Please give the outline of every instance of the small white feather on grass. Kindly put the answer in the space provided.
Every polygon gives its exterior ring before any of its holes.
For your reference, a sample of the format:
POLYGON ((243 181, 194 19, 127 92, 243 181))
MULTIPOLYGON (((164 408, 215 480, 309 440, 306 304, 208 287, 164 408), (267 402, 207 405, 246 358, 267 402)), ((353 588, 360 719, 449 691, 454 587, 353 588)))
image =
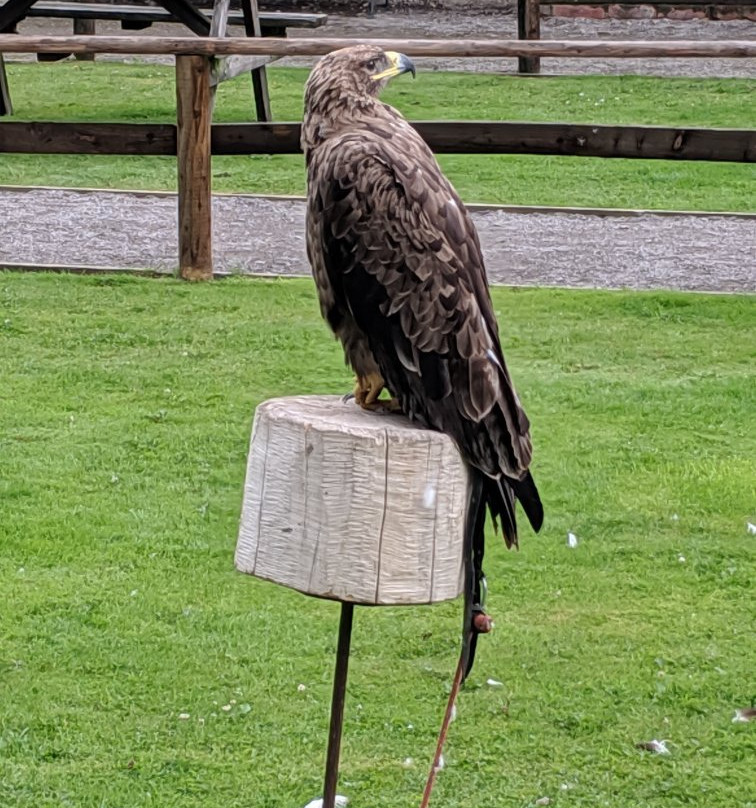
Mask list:
POLYGON ((746 708, 739 708, 735 710, 735 714, 732 720, 733 723, 742 722, 748 722, 756 720, 756 708, 752 707, 746 708))
POLYGON ((655 739, 650 741, 636 744, 637 748, 657 754, 670 754, 670 750, 667 746, 667 740, 657 740, 655 739))

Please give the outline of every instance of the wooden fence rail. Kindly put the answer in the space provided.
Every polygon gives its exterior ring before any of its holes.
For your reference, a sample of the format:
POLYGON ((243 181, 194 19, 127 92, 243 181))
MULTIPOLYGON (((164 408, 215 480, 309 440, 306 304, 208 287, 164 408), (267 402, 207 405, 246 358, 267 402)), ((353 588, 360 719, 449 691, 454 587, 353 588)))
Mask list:
MULTIPOLYGON (((488 121, 417 121, 412 123, 434 152, 462 154, 524 154, 742 162, 756 162, 756 130, 712 129, 488 121)), ((171 124, 120 124, 98 123, 9 122, 0 125, 0 153, 178 156, 178 126, 171 124)), ((210 155, 299 154, 300 124, 295 122, 271 123, 215 124, 210 128, 210 155)))
MULTIPOLYGON (((609 6, 614 5, 630 8, 634 6, 650 6, 671 9, 696 7, 702 9, 724 6, 736 8, 756 6, 756 0, 517 0, 518 39, 523 40, 540 41, 540 5, 557 6, 564 5, 609 6)), ((540 56, 553 55, 535 53, 518 57, 518 72, 525 74, 536 74, 540 72, 540 56)))
POLYGON ((48 52, 53 53, 96 53, 155 55, 201 55, 207 57, 229 55, 317 56, 358 43, 372 44, 387 49, 398 50, 410 56, 498 58, 527 56, 584 58, 756 58, 756 40, 696 41, 623 41, 565 40, 527 41, 496 39, 472 40, 303 38, 289 39, 270 38, 254 39, 230 37, 226 38, 115 36, 28 36, 0 34, 0 53, 48 52))
MULTIPOLYGON (((299 151, 298 123, 230 124, 212 126, 212 105, 210 99, 211 57, 222 55, 318 55, 356 42, 342 39, 296 40, 231 38, 71 37, 29 37, 0 34, 0 52, 30 52, 174 54, 176 66, 177 124, 100 124, 37 122, 0 122, 0 152, 107 154, 165 154, 177 156, 179 201, 179 273, 186 279, 212 279, 210 154, 291 153, 299 151)), ((756 131, 684 129, 496 122, 420 122, 415 125, 431 146, 438 152, 547 154, 674 159, 756 161, 756 131)), ((631 56, 692 57, 720 56, 756 57, 756 41, 704 42, 523 42, 507 40, 461 41, 423 40, 363 40, 416 56, 518 56, 627 57, 631 56)))

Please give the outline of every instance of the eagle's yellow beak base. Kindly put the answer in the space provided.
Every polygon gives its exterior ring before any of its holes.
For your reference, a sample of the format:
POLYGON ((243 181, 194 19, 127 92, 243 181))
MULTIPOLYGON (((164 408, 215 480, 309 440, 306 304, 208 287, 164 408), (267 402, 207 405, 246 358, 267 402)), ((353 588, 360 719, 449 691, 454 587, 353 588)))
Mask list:
POLYGON ((416 74, 415 66, 411 59, 404 54, 392 51, 386 51, 385 54, 389 59, 390 65, 387 69, 379 73, 375 74, 371 77, 374 81, 391 78, 407 72, 410 72, 414 78, 416 74))

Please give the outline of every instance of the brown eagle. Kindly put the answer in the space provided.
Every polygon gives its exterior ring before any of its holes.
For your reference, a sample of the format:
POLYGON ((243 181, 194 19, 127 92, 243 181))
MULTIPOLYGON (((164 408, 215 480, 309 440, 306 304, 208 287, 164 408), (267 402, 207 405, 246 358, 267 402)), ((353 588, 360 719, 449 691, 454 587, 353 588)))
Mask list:
MULTIPOLYGON (((504 361, 477 232, 463 203, 420 136, 398 111, 377 98, 390 78, 415 69, 407 56, 363 44, 329 53, 314 67, 306 86, 302 142, 308 173, 307 248, 324 317, 343 345, 346 359, 356 373, 355 399, 368 410, 392 405, 417 422, 452 436, 471 469, 473 482, 468 517, 468 577, 466 619, 469 628, 474 612, 482 612, 483 533, 486 507, 501 525, 507 546, 517 545, 515 499, 519 500, 536 532, 541 526, 544 511, 529 469, 532 452, 529 425, 504 361), (385 386, 393 396, 391 403, 378 399, 385 386)), ((467 671, 471 668, 475 636, 473 632, 467 671)))

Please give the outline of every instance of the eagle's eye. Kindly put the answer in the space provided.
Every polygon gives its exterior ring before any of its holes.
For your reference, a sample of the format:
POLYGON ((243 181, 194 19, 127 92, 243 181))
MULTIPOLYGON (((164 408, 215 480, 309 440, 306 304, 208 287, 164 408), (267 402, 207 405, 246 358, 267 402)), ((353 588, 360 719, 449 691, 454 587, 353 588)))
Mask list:
POLYGON ((375 71, 378 66, 377 59, 374 58, 369 60, 365 64, 365 68, 371 73, 375 71))

